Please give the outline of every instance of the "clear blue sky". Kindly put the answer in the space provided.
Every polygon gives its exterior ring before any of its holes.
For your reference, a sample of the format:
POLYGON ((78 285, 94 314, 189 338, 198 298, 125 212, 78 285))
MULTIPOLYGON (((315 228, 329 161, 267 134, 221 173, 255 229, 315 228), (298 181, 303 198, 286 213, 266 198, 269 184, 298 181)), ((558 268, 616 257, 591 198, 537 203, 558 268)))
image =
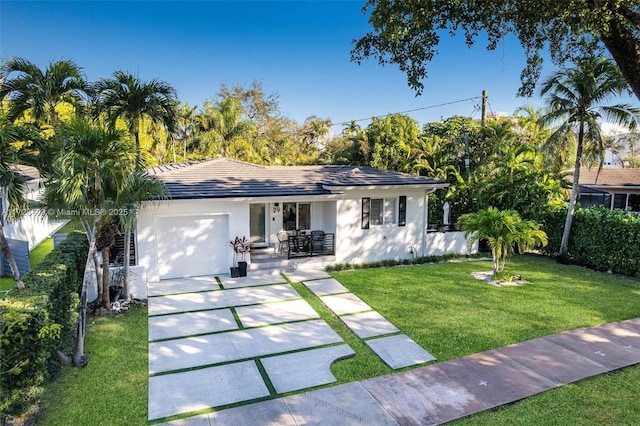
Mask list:
MULTIPOLYGON (((540 98, 525 99, 516 97, 524 56, 515 38, 510 38, 493 52, 485 51, 483 40, 469 50, 461 38, 443 37, 440 53, 428 68, 429 75, 422 95, 417 97, 407 84, 405 75, 394 66, 380 67, 374 59, 359 65, 350 61, 351 41, 364 35, 370 27, 361 10, 364 1, 261 1, 257 2, 187 1, 46 1, 42 2, 1 0, 0 5, 0 57, 18 56, 26 58, 44 68, 51 60, 72 59, 83 68, 89 80, 107 77, 116 69, 137 73, 143 79, 159 78, 175 86, 181 101, 199 105, 216 94, 220 84, 249 86, 254 80, 262 81, 266 93, 278 93, 282 113, 300 122, 310 115, 331 119, 334 123, 420 108, 480 96, 483 89, 488 90, 490 111, 511 113, 525 103, 541 104, 540 98)), ((479 117, 479 100, 408 113, 422 124, 456 114, 479 117)))

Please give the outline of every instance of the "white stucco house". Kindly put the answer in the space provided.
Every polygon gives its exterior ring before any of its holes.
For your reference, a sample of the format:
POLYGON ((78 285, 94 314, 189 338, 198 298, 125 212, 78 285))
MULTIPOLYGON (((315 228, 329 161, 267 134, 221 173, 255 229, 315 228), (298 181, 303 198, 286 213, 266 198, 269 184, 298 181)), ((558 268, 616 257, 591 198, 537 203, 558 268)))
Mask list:
POLYGON ((277 247, 279 233, 322 231, 333 240, 331 260, 336 263, 355 263, 457 252, 467 253, 467 245, 461 233, 451 233, 449 238, 427 232, 429 194, 448 185, 443 181, 427 177, 384 171, 368 167, 342 166, 263 166, 222 158, 200 162, 155 167, 150 172, 167 185, 170 199, 145 203, 139 217, 136 236, 136 251, 138 264, 144 267, 148 281, 214 274, 228 274, 233 262, 233 253, 228 242, 236 236, 251 238, 255 254, 263 247, 277 247), (413 254, 407 249, 413 247, 413 254))
MULTIPOLYGON (((28 254, 43 241, 66 224, 67 220, 56 220, 50 219, 38 209, 29 210, 19 220, 11 221, 6 220, 9 207, 9 203, 4 188, 0 187, 0 216, 2 220, 4 234, 9 242, 21 272, 28 270, 28 254)), ((38 201, 42 194, 43 187, 38 170, 34 167, 22 165, 15 165, 15 171, 25 184, 24 195, 27 200, 38 201)), ((0 273, 7 275, 10 271, 0 255, 0 273)))

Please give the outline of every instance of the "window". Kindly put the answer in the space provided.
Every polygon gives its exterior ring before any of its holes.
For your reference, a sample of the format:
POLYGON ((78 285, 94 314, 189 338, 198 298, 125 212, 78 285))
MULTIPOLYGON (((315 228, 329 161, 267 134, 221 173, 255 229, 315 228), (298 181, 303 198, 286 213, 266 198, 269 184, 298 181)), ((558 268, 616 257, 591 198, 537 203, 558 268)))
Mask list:
POLYGON ((296 230, 307 230, 311 229, 311 225, 310 220, 311 216, 310 211, 310 203, 283 203, 283 228, 285 231, 296 230))
POLYGON ((399 211, 398 216, 399 214, 398 225, 401 227, 406 226, 406 196, 400 196, 399 199, 399 211))
POLYGON ((396 224, 396 198, 374 199, 369 199, 363 198, 363 204, 362 217, 363 229, 368 229, 368 225, 385 225, 396 224), (365 217, 367 223, 365 228, 365 217))

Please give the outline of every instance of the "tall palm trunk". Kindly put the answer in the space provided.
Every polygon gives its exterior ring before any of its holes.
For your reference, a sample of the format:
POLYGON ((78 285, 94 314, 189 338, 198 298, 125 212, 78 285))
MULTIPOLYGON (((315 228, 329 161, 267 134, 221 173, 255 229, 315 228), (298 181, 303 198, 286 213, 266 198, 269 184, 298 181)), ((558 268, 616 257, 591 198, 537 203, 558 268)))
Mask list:
POLYGON ((102 277, 103 285, 103 289, 102 302, 105 308, 109 309, 111 304, 110 297, 110 271, 109 267, 110 257, 110 247, 107 246, 102 248, 102 262, 103 266, 102 269, 103 279, 102 277))
POLYGON ((574 173, 569 204, 562 237, 560 249, 558 257, 558 261, 562 263, 568 263, 568 243, 572 224, 572 220, 578 195, 579 187, 579 179, 581 163, 581 159, 583 152, 584 130, 584 123, 581 121, 579 128, 578 139, 575 164, 574 169, 574 173))
POLYGON ((25 289, 24 284, 21 278, 19 270, 14 257, 11 251, 3 229, 2 223, 0 221, 0 252, 8 262, 14 278, 16 282, 17 288, 20 290, 25 289))

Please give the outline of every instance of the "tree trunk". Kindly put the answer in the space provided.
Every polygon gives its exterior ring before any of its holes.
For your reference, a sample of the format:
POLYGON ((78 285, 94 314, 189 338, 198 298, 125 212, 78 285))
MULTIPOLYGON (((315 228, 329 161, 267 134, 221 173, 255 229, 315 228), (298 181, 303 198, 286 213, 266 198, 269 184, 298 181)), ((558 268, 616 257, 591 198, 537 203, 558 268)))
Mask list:
POLYGON ((127 223, 125 231, 124 259, 123 270, 124 279, 123 290, 124 296, 126 300, 130 300, 129 287, 130 259, 130 248, 131 230, 131 226, 127 223))
POLYGON ((98 251, 94 249, 92 256, 94 264, 94 268, 96 273, 96 281, 98 293, 98 300, 102 300, 103 294, 103 282, 102 263, 98 255, 98 251))
POLYGON ((568 263, 568 244, 572 223, 572 219, 579 191, 579 180, 581 163, 581 159, 583 151, 584 129, 584 123, 581 122, 579 127, 578 140, 574 170, 574 173, 569 204, 562 237, 560 249, 558 257, 558 262, 563 263, 568 263))
POLYGON ((494 276, 498 274, 499 264, 496 249, 492 247, 492 260, 493 274, 494 276))
POLYGON ((621 15, 610 21, 609 33, 601 35, 601 39, 617 64, 621 72, 629 84, 636 97, 640 100, 640 41, 631 28, 633 26, 636 32, 640 30, 636 22, 632 22, 639 17, 628 15, 634 12, 622 9, 621 15), (623 18, 627 18, 628 22, 623 22, 623 18))
POLYGON ((110 255, 110 247, 104 247, 102 250, 102 274, 103 288, 102 301, 105 308, 110 309, 111 304, 110 299, 110 285, 110 271, 109 267, 110 255))
MULTIPOLYGON (((83 367, 87 365, 87 359, 84 353, 84 342, 86 326, 86 312, 87 304, 88 282, 88 277, 91 273, 91 267, 93 262, 95 267, 95 256, 96 251, 95 240, 95 231, 91 231, 87 233, 89 240, 89 250, 85 266, 82 288, 80 296, 80 301, 78 321, 78 326, 76 340, 76 347, 74 353, 73 360, 74 366, 83 367)), ((86 228, 88 227, 88 223, 84 222, 86 228)), ((95 268, 96 276, 97 277, 98 270, 95 268)))
POLYGON ((5 258, 8 262, 18 289, 21 290, 25 288, 23 281, 22 281, 20 273, 14 257, 11 251, 3 229, 2 223, 0 221, 0 252, 5 258))

